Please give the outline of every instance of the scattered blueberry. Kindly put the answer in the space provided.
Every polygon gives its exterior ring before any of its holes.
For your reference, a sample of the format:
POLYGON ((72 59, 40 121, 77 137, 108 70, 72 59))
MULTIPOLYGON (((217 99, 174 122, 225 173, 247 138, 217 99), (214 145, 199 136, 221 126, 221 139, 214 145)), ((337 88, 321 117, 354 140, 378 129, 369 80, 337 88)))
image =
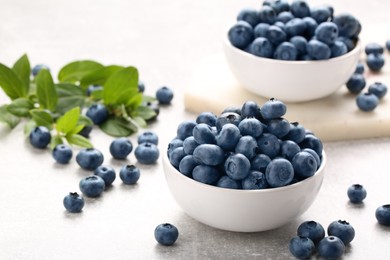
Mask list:
POLYGON ((83 127, 83 128, 78 134, 86 138, 89 138, 89 136, 93 129, 93 126, 91 125, 87 125, 83 127))
POLYGON ((36 148, 43 149, 47 147, 51 140, 51 135, 49 129, 44 126, 39 126, 37 127, 36 127, 30 132, 29 137, 30 142, 32 146, 36 148))
POLYGON ((116 178, 116 174, 114 168, 113 168, 110 166, 99 166, 99 167, 95 169, 94 174, 100 177, 104 180, 105 184, 106 187, 111 185, 114 181, 116 178))
POLYGON ((170 104, 172 100, 174 95, 172 90, 168 87, 166 86, 164 86, 160 88, 156 91, 156 97, 160 104, 170 104))
POLYGON ((386 205, 381 206, 376 209, 375 215, 377 220, 379 224, 386 226, 390 226, 390 204, 386 204, 386 205))
POLYGON ((133 165, 124 165, 120 170, 119 175, 124 184, 131 185, 136 184, 140 177, 140 169, 133 165))
POLYGON ((109 113, 106 107, 102 104, 92 104, 88 109, 86 113, 86 116, 90 118, 93 122, 94 124, 99 125, 106 121, 108 119, 109 113))
POLYGON ((45 69, 50 71, 50 69, 47 65, 43 64, 38 64, 34 66, 31 70, 31 72, 34 77, 37 76, 40 70, 45 69))
POLYGON ((313 242, 310 238, 303 236, 295 236, 290 240, 289 245, 289 250, 293 256, 294 256, 299 259, 309 259, 313 254, 315 250, 315 246, 313 242))
POLYGON ((147 132, 144 132, 140 135, 139 135, 137 140, 138 144, 147 142, 152 143, 156 145, 158 145, 158 137, 156 133, 149 131, 145 131, 147 132))
POLYGON ((347 245, 354 239, 355 235, 355 231, 353 227, 347 221, 339 220, 333 222, 329 224, 327 231, 328 235, 337 237, 342 241, 344 245, 347 245))
POLYGON ((79 185, 79 187, 81 191, 85 196, 90 197, 97 197, 101 195, 105 188, 105 184, 104 180, 100 177, 96 175, 92 175, 84 178, 80 180, 79 185))
POLYGON ((363 74, 365 69, 364 68, 364 64, 361 62, 360 61, 357 65, 354 73, 361 74, 363 74))
POLYGON ((378 55, 379 54, 383 54, 384 50, 383 46, 379 45, 381 44, 375 43, 368 43, 365 47, 365 52, 367 55, 370 54, 374 54, 378 55))
POLYGON ((359 93, 363 90, 366 85, 366 81, 363 75, 361 74, 354 73, 349 79, 346 84, 346 86, 350 93, 354 94, 358 94, 359 93))
POLYGON ((367 196, 367 192, 365 188, 362 185, 358 184, 353 184, 348 188, 347 193, 349 200, 353 203, 362 203, 366 196, 367 196))
POLYGON ((329 236, 324 238, 319 242, 317 249, 319 255, 325 259, 337 259, 342 256, 345 250, 345 246, 343 242, 337 237, 333 236, 329 236))
POLYGON ((322 225, 316 221, 310 220, 311 221, 306 221, 300 224, 297 230, 297 234, 298 236, 307 237, 311 239, 315 244, 318 244, 325 236, 325 231, 322 225))
POLYGON ((374 72, 377 72, 381 70, 385 63, 385 62, 384 58, 382 54, 376 54, 370 53, 372 54, 368 54, 366 59, 366 63, 369 69, 374 72))
POLYGON ((145 91, 145 85, 143 81, 138 81, 138 90, 141 94, 142 93, 145 91))
POLYGON ((370 93, 376 95, 378 99, 381 99, 386 95, 387 91, 387 86, 380 82, 376 82, 372 84, 371 84, 368 89, 368 93, 370 93))
POLYGON ((70 160, 72 157, 73 153, 71 148, 67 145, 63 144, 56 145, 52 152, 52 155, 56 162, 60 163, 61 164, 67 164, 70 160))
POLYGON ((159 157, 159 151, 158 147, 154 144, 153 143, 145 142, 146 143, 142 143, 137 146, 134 153, 137 160, 142 164, 154 164, 157 160, 159 157))
POLYGON ((388 51, 390 51, 390 39, 386 41, 385 46, 388 51))
POLYGON ((379 102, 379 101, 378 97, 374 94, 366 93, 362 94, 360 94, 356 99, 356 103, 358 107, 361 111, 368 112, 373 111, 377 106, 379 102))
POLYGON ((86 170, 94 170, 102 164, 104 159, 103 155, 99 150, 92 148, 88 148, 80 150, 76 156, 76 161, 79 165, 82 168, 86 170))
POLYGON ((63 200, 63 204, 65 208, 68 212, 75 213, 81 212, 84 206, 84 200, 82 196, 81 196, 76 192, 70 192, 69 194, 65 196, 63 200))
POLYGON ((128 138, 124 137, 120 137, 112 141, 110 145, 109 150, 114 159, 118 159, 121 160, 126 159, 133 149, 133 146, 131 142, 128 138))
POLYGON ((154 235, 155 238, 158 243, 165 246, 170 246, 174 244, 178 238, 179 234, 179 232, 177 228, 173 225, 168 223, 164 223, 159 225, 155 228, 154 235))

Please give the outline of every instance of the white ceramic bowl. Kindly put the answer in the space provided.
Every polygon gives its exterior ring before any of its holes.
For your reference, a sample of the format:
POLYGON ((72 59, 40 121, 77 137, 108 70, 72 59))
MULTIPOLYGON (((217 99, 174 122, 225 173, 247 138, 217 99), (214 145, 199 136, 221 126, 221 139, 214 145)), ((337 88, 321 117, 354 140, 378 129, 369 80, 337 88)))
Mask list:
POLYGON ((314 61, 285 61, 258 57, 234 47, 227 38, 224 41, 224 50, 227 62, 232 72, 242 87, 258 95, 268 98, 276 98, 285 102, 302 102, 316 100, 328 96, 336 91, 345 84, 353 73, 359 60, 361 45, 359 41, 355 48, 346 54, 338 57, 326 60, 314 61))
POLYGON ((169 161, 165 153, 163 157, 163 164, 166 180, 171 193, 178 204, 188 215, 200 222, 216 228, 230 231, 243 232, 255 232, 268 230, 276 228, 288 223, 300 215, 308 209, 315 199, 320 189, 324 177, 326 161, 326 156, 323 152, 322 164, 314 176, 297 183, 283 187, 261 190, 240 190, 221 188, 201 183, 183 175, 172 166, 169 161))

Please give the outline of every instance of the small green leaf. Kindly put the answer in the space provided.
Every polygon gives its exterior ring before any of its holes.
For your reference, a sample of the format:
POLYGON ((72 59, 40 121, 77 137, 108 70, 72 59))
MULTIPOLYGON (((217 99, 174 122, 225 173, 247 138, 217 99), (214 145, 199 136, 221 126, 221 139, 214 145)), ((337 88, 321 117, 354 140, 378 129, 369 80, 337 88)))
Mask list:
POLYGON ((143 95, 143 99, 142 102, 145 103, 150 102, 154 102, 158 100, 154 97, 146 95, 143 95))
POLYGON ((0 122, 6 123, 12 129, 17 126, 20 121, 20 118, 12 114, 7 111, 7 105, 2 105, 4 106, 0 106, 0 122))
POLYGON ((67 136, 66 135, 66 139, 70 144, 82 147, 88 148, 92 148, 93 146, 88 139, 80 135, 76 134, 75 135, 67 136))
POLYGON ((106 82, 103 89, 103 100, 106 105, 115 105, 126 104, 132 97, 138 93, 138 72, 136 68, 132 67, 128 67, 123 69, 116 72, 109 77, 106 82))
POLYGON ((15 63, 12 69, 19 78, 23 84, 24 88, 25 88, 24 92, 27 93, 29 92, 30 84, 30 76, 31 72, 30 63, 28 58, 26 54, 25 54, 15 63))
POLYGON ((58 145, 61 144, 63 144, 63 141, 61 137, 57 135, 56 135, 51 139, 50 148, 53 149, 58 145))
POLYGON ((12 70, 6 66, 0 63, 0 85, 7 96, 11 99, 16 99, 20 97, 25 97, 27 94, 26 89, 23 83, 13 70, 12 70))
POLYGON ((90 85, 104 85, 107 80, 111 75, 120 70, 124 68, 123 66, 114 65, 110 65, 99 69, 92 71, 81 78, 80 82, 80 86, 84 89, 85 89, 90 85))
POLYGON ((133 119, 137 124, 139 126, 143 128, 147 127, 147 123, 142 117, 136 116, 137 117, 133 117, 133 119))
POLYGON ((38 102, 42 108, 47 109, 51 111, 55 111, 57 105, 58 99, 58 97, 56 89, 51 75, 49 71, 45 69, 42 69, 38 74, 35 79, 36 79, 36 90, 37 94, 38 102))
POLYGON ((52 115, 47 111, 39 109, 34 109, 30 111, 32 118, 38 126, 44 126, 51 130, 54 127, 52 126, 54 122, 52 115))
POLYGON ((124 137, 128 136, 137 131, 137 127, 135 125, 131 124, 122 118, 116 117, 110 117, 110 118, 100 125, 99 126, 102 131, 111 136, 118 137, 124 137))
POLYGON ((79 117, 78 124, 86 126, 90 126, 94 125, 93 122, 90 118, 83 115, 80 115, 79 117))
POLYGON ((37 126, 34 120, 31 120, 27 122, 24 126, 24 135, 27 137, 36 126, 37 126))
POLYGON ((131 97, 128 101, 126 105, 126 107, 130 109, 130 110, 134 110, 142 104, 143 97, 142 99, 143 94, 141 93, 137 93, 131 97))
POLYGON ((71 131, 66 134, 68 135, 74 135, 79 133, 85 126, 86 125, 83 125, 79 124, 81 125, 76 125, 71 131))
POLYGON ((92 100, 98 101, 102 99, 103 95, 103 90, 99 89, 101 90, 96 90, 92 92, 90 96, 91 96, 92 100))
POLYGON ((34 108, 34 103, 30 100, 26 98, 20 98, 13 100, 7 107, 7 111, 16 116, 21 117, 26 117, 30 116, 30 110, 34 108))
POLYGON ((68 64, 63 67, 60 71, 58 75, 58 78, 60 82, 64 82, 73 83, 80 81, 82 78, 90 73, 103 67, 103 65, 94 61, 88 60, 83 60, 81 61, 75 61, 68 64))
POLYGON ((55 85, 56 91, 57 89, 58 98, 58 102, 57 106, 56 111, 63 114, 64 113, 69 110, 75 107, 83 107, 85 103, 86 94, 85 91, 78 86, 72 84, 66 83, 60 83, 55 85))
POLYGON ((57 120, 57 122, 56 127, 57 131, 62 133, 67 134, 73 130, 76 126, 78 122, 80 114, 80 108, 78 107, 76 107, 68 111, 62 116, 57 120))
POLYGON ((152 109, 146 106, 142 106, 142 105, 135 110, 131 113, 131 116, 134 117, 138 116, 144 119, 144 120, 148 120, 156 116, 156 112, 152 109))

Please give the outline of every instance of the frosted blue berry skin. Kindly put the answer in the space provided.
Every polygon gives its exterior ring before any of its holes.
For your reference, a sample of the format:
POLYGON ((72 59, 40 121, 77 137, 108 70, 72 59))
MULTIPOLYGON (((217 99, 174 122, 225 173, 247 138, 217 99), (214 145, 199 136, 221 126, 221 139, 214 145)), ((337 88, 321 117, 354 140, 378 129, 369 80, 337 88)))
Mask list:
POLYGON ((166 246, 170 246, 174 244, 178 238, 179 236, 179 232, 177 228, 173 225, 168 223, 164 223, 157 226, 154 231, 154 236, 157 242, 162 245, 166 246))
POLYGON ((218 168, 212 166, 204 165, 198 165, 193 169, 192 174, 193 179, 202 183, 206 184, 215 185, 220 178, 221 177, 218 168))
POLYGON ((93 126, 91 125, 87 125, 85 126, 84 126, 80 132, 78 134, 86 138, 89 138, 90 134, 92 131, 93 130, 93 126))
POLYGON ((63 204, 66 210, 71 213, 77 213, 81 212, 84 206, 85 202, 84 203, 84 198, 81 196, 76 192, 70 192, 69 194, 65 196, 63 200, 63 204))
POLYGON ((250 171, 251 164, 247 157, 246 157, 242 154, 237 153, 231 155, 225 160, 224 167, 225 171, 228 176, 234 180, 241 180, 247 177, 250 171))
POLYGON ((180 123, 177 128, 177 137, 182 140, 186 139, 187 137, 192 136, 193 129, 196 125, 196 122, 194 121, 184 121, 180 123))
POLYGON ((38 64, 34 66, 31 70, 31 72, 34 77, 37 76, 40 70, 45 69, 50 71, 50 70, 49 66, 48 66, 44 64, 38 64))
POLYGON ((242 119, 241 115, 235 112, 224 112, 224 113, 217 117, 216 126, 218 132, 222 129, 223 125, 230 123, 234 124, 234 125, 238 126, 242 119))
POLYGON ((237 21, 244 21, 248 23, 253 27, 254 27, 258 24, 260 20, 259 19, 258 11, 254 9, 247 8, 240 11, 237 16, 237 21))
POLYGON ((386 204, 386 205, 381 206, 377 208, 375 212, 375 216, 379 224, 386 226, 390 226, 390 204, 386 204))
POLYGON ((88 86, 88 87, 86 91, 87 96, 91 96, 92 93, 96 91, 102 91, 103 89, 104 88, 100 85, 92 85, 88 86))
POLYGON ((228 38, 231 44, 236 47, 240 49, 244 49, 253 41, 254 37, 253 27, 248 23, 244 21, 239 21, 229 29, 228 34, 228 38))
POLYGON ((307 2, 303 0, 294 0, 290 5, 290 9, 292 13, 295 17, 303 18, 304 17, 310 16, 310 8, 307 2))
POLYGON ((290 240, 289 245, 289 250, 291 254, 295 257, 299 259, 308 259, 314 254, 315 250, 315 246, 313 242, 310 238, 302 236, 295 236, 290 240))
POLYGON ((109 147, 110 154, 111 154, 113 158, 120 160, 126 159, 133 149, 133 146, 131 142, 128 138, 123 137, 119 137, 121 138, 114 139, 111 143, 109 147))
POLYGON ((354 73, 349 79, 346 84, 346 86, 349 92, 353 94, 357 94, 361 92, 364 88, 366 86, 366 82, 364 76, 361 74, 354 73))
POLYGON ((383 54, 384 50, 383 46, 377 43, 368 43, 365 47, 365 51, 366 55, 371 54, 383 54))
POLYGON ((251 170, 255 171, 259 171, 264 173, 268 165, 271 161, 271 160, 268 155, 262 154, 257 154, 251 161, 251 170))
POLYGON ((271 25, 268 29, 266 33, 266 37, 270 42, 276 46, 283 42, 287 40, 287 35, 284 30, 280 28, 281 27, 275 25, 271 25))
POLYGON ((168 86, 164 86, 157 89, 156 93, 156 97, 159 103, 165 105, 170 104, 174 96, 174 94, 171 88, 167 87, 168 86))
POLYGON ((285 24, 285 30, 288 36, 291 37, 299 35, 303 35, 306 29, 306 23, 300 18, 293 18, 285 24))
POLYGON ((99 125, 106 121, 107 120, 109 116, 109 112, 106 107, 102 104, 92 104, 88 109, 86 113, 86 116, 90 118, 93 122, 94 124, 99 125))
POLYGON ((256 102, 252 101, 246 101, 241 108, 241 112, 240 114, 242 118, 242 119, 251 117, 260 119, 261 115, 260 108, 256 102))
POLYGON ((266 34, 268 30, 268 29, 270 26, 270 24, 264 23, 261 23, 257 24, 254 28, 254 34, 255 38, 262 37, 266 38, 266 34))
POLYGON ((71 148, 67 145, 63 144, 59 144, 53 149, 52 154, 53 157, 57 163, 63 164, 67 164, 71 160, 73 153, 71 148))
POLYGON ((223 149, 217 145, 211 144, 202 144, 198 146, 194 149, 193 155, 195 160, 199 163, 211 166, 216 166, 222 163, 224 159, 224 155, 225 153, 223 149))
POLYGON ((351 203, 358 204, 363 202, 367 195, 367 191, 366 190, 362 185, 358 184, 354 184, 349 187, 348 186, 347 194, 349 199, 351 203))
POLYGON ((329 59, 331 56, 331 51, 329 46, 325 43, 315 39, 313 39, 309 41, 307 47, 307 52, 311 59, 316 60, 322 60, 329 59))
POLYGON ((263 37, 257 37, 249 46, 249 52, 254 55, 260 57, 268 58, 272 58, 274 53, 274 49, 273 45, 267 38, 263 37))
POLYGON ((259 137, 263 132, 263 126, 260 122, 260 121, 254 118, 245 118, 240 122, 238 127, 241 135, 249 135, 255 138, 259 137))
POLYGON ((310 153, 306 152, 299 152, 292 158, 291 162, 293 166, 295 174, 295 176, 299 179, 304 179, 310 177, 314 175, 317 169, 317 162, 313 156, 310 153))
POLYGON ((267 132, 272 134, 279 138, 281 138, 285 136, 289 133, 290 129, 290 125, 289 121, 283 118, 275 118, 277 119, 272 119, 267 122, 267 132))
POLYGON ((333 22, 338 26, 339 31, 339 35, 345 37, 350 38, 356 36, 360 33, 361 27, 360 22, 353 16, 349 14, 339 14, 341 15, 334 16, 333 22))
POLYGON ((235 153, 240 153, 244 155, 250 160, 259 152, 257 145, 257 142, 255 138, 251 136, 247 135, 241 137, 236 145, 235 149, 235 153))
POLYGON ((271 98, 271 99, 265 102, 261 108, 261 113, 263 118, 266 120, 277 118, 279 118, 283 116, 286 113, 287 109, 286 105, 281 101, 276 99, 271 98))
POLYGON ((120 170, 119 174, 120 178, 124 184, 131 185, 137 183, 140 177, 140 169, 133 165, 124 165, 120 170))
POLYGON ((376 72, 380 71, 383 67, 385 63, 385 60, 382 54, 374 54, 372 53, 367 55, 366 62, 367 65, 370 70, 376 72))
POLYGON ((376 95, 368 93, 364 93, 357 96, 356 101, 356 103, 358 107, 361 111, 368 112, 372 111, 378 106, 379 102, 379 100, 376 95))
POLYGON ((217 117, 214 113, 210 112, 202 112, 197 116, 196 121, 197 124, 204 123, 209 125, 210 126, 215 126, 216 124, 217 117))
POLYGON ((312 149, 313 150, 317 153, 320 158, 322 157, 323 145, 320 139, 312 134, 307 134, 302 142, 300 143, 299 144, 301 148, 301 149, 308 148, 312 149))
POLYGON ((81 168, 86 170, 90 170, 92 171, 94 170, 102 164, 104 160, 104 156, 103 155, 99 150, 92 148, 88 148, 80 150, 76 156, 76 161, 81 168))
POLYGON ((267 167, 265 173, 266 179, 270 187, 275 187, 273 188, 285 186, 291 183, 294 177, 294 170, 292 164, 286 159, 281 158, 277 158, 277 159, 272 160, 267 167))
POLYGON ((305 35, 307 39, 311 39, 314 36, 316 28, 318 27, 318 23, 311 17, 305 17, 301 19, 305 22, 306 26, 306 30, 304 35, 305 35))
POLYGON ((313 19, 319 24, 328 21, 332 17, 332 13, 330 8, 327 6, 319 6, 317 7, 312 7, 310 10, 310 14, 313 19))
POLYGON ((223 126, 216 138, 217 145, 219 146, 226 151, 230 151, 234 150, 235 147, 239 140, 241 136, 239 128, 236 125, 229 123, 224 125, 223 126))
POLYGON ((216 185, 218 187, 232 189, 241 189, 242 187, 240 182, 235 180, 234 180, 228 176, 224 175, 218 181, 216 185))
POLYGON ((196 142, 200 144, 214 144, 216 143, 216 139, 212 129, 209 125, 204 123, 200 123, 195 126, 193 130, 193 136, 196 142))
POLYGON ((156 133, 149 131, 145 131, 147 132, 144 132, 140 135, 138 136, 137 140, 138 144, 147 142, 152 143, 156 145, 158 145, 158 135, 156 133))
POLYGON ((146 143, 142 143, 137 146, 134 152, 134 154, 139 163, 143 164, 147 164, 147 165, 156 163, 159 157, 159 151, 158 147, 154 144, 153 143, 145 142, 146 143))
POLYGON ((178 169, 179 167, 180 162, 186 155, 185 151, 183 146, 173 149, 172 151, 169 158, 170 162, 174 167, 178 169))
POLYGON ((354 72, 355 73, 359 74, 363 74, 365 70, 364 65, 362 62, 359 62, 356 66, 356 68, 354 72))
POLYGON ((114 181, 116 178, 116 174, 114 168, 110 166, 99 166, 99 167, 95 169, 94 174, 102 178, 104 181, 106 187, 111 185, 114 181))
POLYGON ((319 24, 315 32, 315 37, 320 41, 325 43, 329 45, 334 43, 338 36, 338 27, 335 23, 331 22, 324 22, 320 24, 319 24))
POLYGON ((294 156, 299 152, 301 151, 299 145, 294 142, 290 140, 286 140, 281 142, 280 153, 280 155, 287 159, 291 161, 294 156))
POLYGON ((144 82, 139 80, 138 83, 138 90, 141 94, 142 93, 145 91, 145 86, 144 82))
POLYGON ((169 142, 167 151, 167 155, 170 160, 171 157, 171 153, 172 155, 173 150, 179 147, 183 147, 183 140, 176 138, 173 139, 169 142))
POLYGON ((250 171, 250 172, 246 178, 245 178, 241 181, 242 185, 242 189, 248 190, 265 189, 269 187, 269 186, 266 180, 265 174, 259 171, 250 171))
POLYGON ((368 87, 368 93, 376 95, 379 98, 377 99, 381 99, 386 95, 387 91, 387 86, 380 82, 376 82, 372 84, 368 87))
POLYGON ((347 53, 348 51, 348 49, 344 42, 337 40, 332 44, 330 45, 331 53, 331 58, 338 57, 343 55, 347 53))
POLYGON ((35 127, 30 133, 29 136, 29 140, 32 146, 39 149, 44 149, 47 147, 51 140, 51 136, 50 132, 46 127, 42 126, 37 126, 39 127, 35 127))
POLYGON ((192 178, 192 172, 193 170, 198 164, 195 160, 192 155, 186 155, 180 160, 178 168, 181 173, 186 176, 192 178))
POLYGON ((270 2, 270 7, 278 14, 282 12, 285 12, 290 10, 290 6, 287 0, 275 0, 270 2))
POLYGON ((298 55, 297 49, 296 49, 295 45, 289 42, 282 42, 276 49, 274 54, 274 58, 280 60, 296 60, 298 55))
POLYGON ((345 251, 345 246, 341 240, 337 237, 333 236, 327 236, 320 241, 317 247, 317 251, 319 255, 325 259, 337 259, 343 255, 345 251))
POLYGON ((307 237, 312 240, 314 244, 318 244, 325 236, 325 230, 322 225, 318 222, 310 220, 302 223, 298 226, 297 230, 297 234, 298 236, 307 237))
POLYGON ((350 38, 344 37, 345 36, 340 36, 336 39, 344 43, 347 47, 348 51, 352 51, 350 50, 354 49, 355 45, 354 41, 350 38))
POLYGON ((191 137, 187 137, 183 142, 183 147, 185 154, 190 155, 192 155, 195 148, 200 144, 198 144, 193 136, 189 136, 191 137))
POLYGON ((284 11, 282 12, 281 12, 277 15, 276 20, 276 21, 280 21, 281 22, 286 23, 294 18, 294 17, 290 11, 284 11))
POLYGON ((299 35, 291 37, 289 41, 294 45, 297 51, 298 58, 305 54, 307 53, 307 41, 305 37, 299 35))
POLYGON ((321 163, 321 159, 317 153, 312 149, 308 148, 301 149, 302 152, 307 152, 311 154, 314 158, 316 160, 317 166, 317 170, 320 167, 321 163))
POLYGON ((334 221, 330 223, 327 229, 327 232, 329 236, 333 236, 337 237, 342 241, 344 245, 347 245, 354 239, 355 235, 355 231, 353 227, 347 221, 341 220, 337 220, 339 221, 334 221))
POLYGON ((385 46, 388 52, 389 50, 390 52, 390 39, 385 42, 385 46))
POLYGON ((260 22, 264 22, 269 24, 273 24, 276 20, 277 15, 275 11, 272 7, 268 6, 262 6, 260 10, 259 11, 259 16, 260 22))
POLYGON ((294 143, 299 143, 303 141, 305 137, 305 128, 297 122, 294 122, 290 123, 290 129, 288 133, 282 138, 285 140, 290 140, 296 142, 294 143))
POLYGON ((84 178, 80 180, 79 185, 80 190, 85 196, 90 197, 97 197, 101 195, 105 188, 105 184, 104 180, 100 177, 95 175, 91 175, 84 178))
POLYGON ((279 154, 280 150, 280 144, 279 140, 275 135, 268 133, 263 133, 258 139, 257 137, 257 142, 260 152, 261 153, 265 154, 271 158, 272 159, 279 154))

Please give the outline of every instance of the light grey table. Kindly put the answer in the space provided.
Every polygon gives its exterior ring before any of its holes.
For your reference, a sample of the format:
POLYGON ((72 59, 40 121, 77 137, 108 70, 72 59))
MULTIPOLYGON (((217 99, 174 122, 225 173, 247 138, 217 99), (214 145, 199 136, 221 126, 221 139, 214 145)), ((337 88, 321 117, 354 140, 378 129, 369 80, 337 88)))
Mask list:
MULTIPOLYGON (((160 160, 153 166, 139 165, 142 175, 137 186, 124 186, 119 179, 99 199, 86 199, 86 206, 81 214, 67 214, 62 205, 62 199, 69 191, 77 191, 79 179, 90 174, 80 169, 73 159, 70 165, 60 166, 54 163, 49 151, 38 151, 32 148, 24 137, 20 126, 11 131, 0 125, 0 259, 287 259, 292 258, 287 247, 289 239, 294 236, 298 225, 305 220, 316 220, 326 226, 334 220, 343 219, 348 221, 356 228, 356 236, 343 259, 390 259, 390 229, 377 224, 374 214, 376 207, 390 202, 389 184, 390 180, 390 138, 385 138, 344 142, 324 143, 329 160, 326 177, 317 200, 305 214, 288 225, 275 230, 258 233, 236 233, 217 230, 201 224, 187 216, 176 204, 170 194, 166 185, 160 160), (164 247, 157 244, 153 236, 154 227, 163 222, 171 222, 180 229, 180 238, 173 247, 164 247), (361 183, 368 189, 368 196, 362 206, 355 206, 348 203, 346 190, 352 183, 361 183)), ((59 0, 0 0, 0 62, 10 65, 24 53, 28 54, 32 64, 43 63, 49 64, 55 75, 61 66, 73 60, 94 59, 105 64, 134 65, 139 68, 141 78, 146 84, 146 93, 153 95, 159 86, 168 85, 174 89, 175 97, 171 106, 162 108, 157 122, 151 125, 149 129, 158 133, 160 137, 159 151, 164 152, 168 142, 175 134, 175 126, 184 119, 193 119, 195 115, 185 110, 182 102, 183 90, 193 69, 202 58, 221 51, 221 38, 227 26, 242 7, 260 5, 260 1, 154 0, 117 0, 109 1, 97 0, 71 1, 59 0)), ((390 6, 387 0, 363 1, 310 1, 310 4, 329 3, 334 4, 336 10, 346 10, 361 18, 362 23, 371 25, 389 23, 388 12, 390 6)), ((117 170, 125 163, 137 164, 133 153, 127 162, 120 162, 110 159, 108 146, 112 139, 95 129, 91 140, 105 155, 105 164, 113 165, 117 170)), ((1 93, 0 103, 9 102, 1 93)), ((136 144, 136 135, 129 137, 136 144)))

